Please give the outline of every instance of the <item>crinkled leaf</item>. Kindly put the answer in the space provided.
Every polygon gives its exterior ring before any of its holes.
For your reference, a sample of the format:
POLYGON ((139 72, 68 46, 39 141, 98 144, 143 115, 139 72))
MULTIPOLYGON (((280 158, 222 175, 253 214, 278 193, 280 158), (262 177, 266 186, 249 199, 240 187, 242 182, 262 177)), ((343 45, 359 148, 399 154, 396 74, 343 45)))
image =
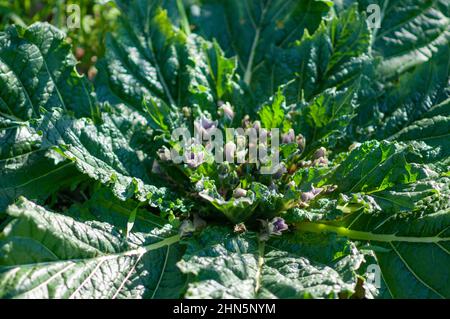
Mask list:
POLYGON ((304 99, 308 100, 327 89, 335 87, 340 90, 350 86, 361 77, 364 72, 368 72, 371 66, 369 57, 371 33, 364 20, 355 7, 345 12, 340 16, 322 24, 316 32, 311 35, 307 33, 298 41, 290 47, 285 49, 279 48, 272 51, 268 64, 257 72, 260 80, 257 93, 263 96, 276 90, 279 85, 288 84, 285 90, 288 104, 301 103, 304 99))
POLYGON ((0 35, 0 168, 2 172, 0 176, 0 211, 4 210, 9 203, 20 195, 24 195, 34 199, 45 199, 53 192, 64 186, 72 185, 81 179, 74 166, 52 150, 50 145, 43 146, 43 133, 38 128, 42 113, 57 108, 72 112, 78 117, 87 116, 97 119, 98 115, 97 104, 92 96, 89 82, 75 71, 76 60, 72 55, 70 46, 64 42, 64 33, 47 24, 37 23, 26 29, 11 27, 0 35))
POLYGON ((450 273, 447 266, 450 262, 450 210, 439 210, 418 218, 416 214, 369 214, 359 213, 351 215, 335 225, 303 223, 298 226, 301 231, 323 232, 330 231, 354 240, 368 241, 384 249, 375 251, 384 281, 391 297, 396 298, 449 298, 450 292, 447 283, 450 273))
POLYGON ((216 113, 218 101, 232 101, 239 90, 234 82, 236 65, 235 60, 225 58, 222 51, 216 44, 208 42, 194 34, 189 35, 173 26, 166 11, 162 9, 160 5, 162 1, 150 1, 134 0, 132 1, 117 1, 123 13, 120 26, 116 35, 108 37, 105 61, 101 64, 100 75, 97 81, 97 93, 101 101, 108 101, 113 104, 124 104, 133 111, 144 115, 148 112, 142 101, 151 109, 149 119, 153 119, 156 113, 165 124, 159 127, 165 130, 179 117, 174 111, 173 107, 195 107, 216 113))
POLYGON ((186 254, 178 265, 184 273, 191 274, 186 297, 193 298, 337 298, 340 293, 352 292, 356 283, 356 277, 355 272, 363 261, 363 255, 359 253, 353 245, 348 246, 348 242, 344 240, 336 240, 335 237, 310 236, 301 243, 291 236, 280 239, 273 239, 266 243, 258 242, 255 234, 249 233, 242 235, 231 234, 227 229, 215 227, 206 229, 199 237, 189 240, 186 254))
POLYGON ((216 0, 202 1, 202 7, 195 6, 191 7, 191 21, 195 24, 197 32, 209 39, 215 38, 229 56, 237 56, 239 64, 239 71, 247 84, 251 84, 253 79, 259 81, 254 73, 266 64, 266 55, 273 46, 285 47, 302 36, 305 31, 314 32, 331 5, 331 1, 319 0, 294 1, 290 2, 277 0, 267 1, 232 0, 228 1, 216 0))
POLYGON ((129 205, 110 198, 98 197, 76 209, 83 210, 83 215, 89 214, 95 216, 101 215, 103 221, 76 219, 49 211, 22 198, 13 206, 9 207, 7 212, 11 219, 2 232, 0 243, 0 295, 4 298, 150 298, 178 297, 185 280, 174 265, 182 252, 178 244, 179 236, 160 219, 145 216, 135 222, 139 225, 127 240, 121 230, 126 224, 123 215, 131 213, 129 205))

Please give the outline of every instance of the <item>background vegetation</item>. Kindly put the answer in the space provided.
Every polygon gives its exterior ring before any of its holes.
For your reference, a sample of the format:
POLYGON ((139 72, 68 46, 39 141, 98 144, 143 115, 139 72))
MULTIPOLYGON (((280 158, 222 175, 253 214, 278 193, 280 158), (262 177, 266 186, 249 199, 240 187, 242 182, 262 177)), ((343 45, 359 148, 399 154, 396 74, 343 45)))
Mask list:
POLYGON ((13 24, 25 27, 39 21, 44 22, 48 22, 67 33, 69 42, 73 43, 73 48, 74 54, 79 61, 78 69, 79 73, 88 74, 91 80, 96 73, 94 66, 98 59, 104 54, 106 33, 114 30, 119 12, 113 1, 105 0, 24 0, 19 1, 15 0, 0 0, 0 30, 4 30, 8 26, 13 24), (71 12, 67 12, 67 9, 70 4, 76 4, 80 6, 81 20, 81 28, 71 29, 67 29, 67 19, 71 12))

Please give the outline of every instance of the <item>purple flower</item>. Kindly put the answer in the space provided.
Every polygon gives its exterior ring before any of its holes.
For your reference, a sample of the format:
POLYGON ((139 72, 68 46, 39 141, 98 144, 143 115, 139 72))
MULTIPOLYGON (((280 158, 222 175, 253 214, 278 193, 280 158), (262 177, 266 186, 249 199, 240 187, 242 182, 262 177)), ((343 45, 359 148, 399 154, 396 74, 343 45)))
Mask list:
POLYGON ((195 168, 199 166, 203 163, 205 159, 205 155, 203 151, 195 152, 192 150, 188 151, 184 154, 184 162, 191 168, 195 168))
POLYGON ((160 149, 157 152, 158 155, 161 160, 162 161, 166 162, 171 160, 171 154, 168 148, 164 147, 160 149))
POLYGON ((325 189, 321 188, 315 188, 313 187, 311 191, 302 193, 301 198, 302 202, 306 203, 312 200, 321 193, 325 189))
POLYGON ((282 135, 282 143, 285 144, 289 144, 294 142, 295 140, 295 133, 293 129, 290 129, 288 132, 282 135))
POLYGON ((283 234, 281 233, 287 230, 288 230, 288 226, 283 218, 279 217, 275 217, 275 218, 270 221, 270 222, 266 220, 260 220, 262 227, 259 238, 263 241, 267 241, 270 237, 274 235, 279 236, 283 234))
POLYGON ((212 128, 217 126, 217 122, 215 121, 213 121, 205 117, 202 117, 200 122, 203 129, 208 130, 212 128))
POLYGON ((325 158, 326 156, 326 149, 323 147, 320 148, 314 153, 313 158, 316 159, 325 158))
POLYGON ((198 118, 194 123, 195 134, 197 138, 201 141, 200 139, 205 140, 209 140, 214 133, 214 132, 217 128, 218 123, 217 121, 213 121, 204 116, 202 116, 199 121, 198 118))
POLYGON ((246 196, 247 195, 247 191, 244 189, 240 188, 236 188, 233 192, 233 197, 236 198, 241 198, 246 196))
POLYGON ((272 227, 271 234, 276 235, 281 235, 283 231, 289 230, 288 229, 288 225, 286 224, 284 219, 280 217, 275 217, 271 222, 270 226, 272 227))

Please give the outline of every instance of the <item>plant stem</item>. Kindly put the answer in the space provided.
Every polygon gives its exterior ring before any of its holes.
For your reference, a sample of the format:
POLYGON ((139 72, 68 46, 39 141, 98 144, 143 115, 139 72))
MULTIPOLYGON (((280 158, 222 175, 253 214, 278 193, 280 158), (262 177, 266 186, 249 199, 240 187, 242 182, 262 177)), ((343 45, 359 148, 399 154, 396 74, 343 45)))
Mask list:
POLYGON ((376 234, 366 231, 359 231, 353 230, 343 227, 336 226, 318 223, 304 222, 296 225, 296 229, 303 232, 311 232, 315 233, 332 232, 344 237, 355 240, 371 241, 386 242, 400 242, 423 243, 436 243, 446 241, 450 241, 450 238, 436 236, 432 237, 414 237, 398 236, 394 234, 376 234))

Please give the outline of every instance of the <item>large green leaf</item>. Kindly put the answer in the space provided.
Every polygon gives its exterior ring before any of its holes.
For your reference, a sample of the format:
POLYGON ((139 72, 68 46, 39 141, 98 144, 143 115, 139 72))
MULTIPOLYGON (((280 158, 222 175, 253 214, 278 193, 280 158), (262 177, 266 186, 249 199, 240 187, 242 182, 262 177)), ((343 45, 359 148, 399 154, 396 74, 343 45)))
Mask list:
POLYGON ((140 139, 150 136, 143 133, 147 121, 135 114, 124 113, 121 117, 112 117, 105 106, 102 115, 97 114, 100 106, 95 100, 85 78, 79 76, 74 69, 75 60, 70 53, 70 47, 63 42, 64 34, 47 24, 36 24, 25 30, 12 28, 0 37, 5 44, 0 51, 2 66, 5 70, 0 78, 5 81, 1 95, 4 107, 11 105, 13 96, 17 101, 17 106, 13 108, 14 112, 7 108, 0 113, 0 138, 2 143, 0 147, 0 164, 3 172, 0 178, 0 210, 20 195, 43 200, 60 187, 71 185, 88 176, 110 186, 118 197, 124 199, 136 196, 142 201, 151 200, 152 204, 170 211, 182 203, 171 197, 170 201, 161 199, 169 192, 165 188, 159 189, 151 184, 149 176, 150 165, 148 156, 132 146, 142 145, 142 140, 135 143, 129 131, 137 131, 141 133, 140 139), (77 119, 72 114, 79 116, 90 114, 91 117, 77 119))
POLYGON ((431 59, 427 62, 417 67, 413 72, 404 74, 400 79, 399 82, 386 87, 385 92, 379 100, 379 111, 383 113, 383 118, 376 134, 378 138, 385 138, 395 134, 402 128, 412 124, 416 121, 436 115, 448 116, 448 99, 450 99, 450 92, 449 88, 450 78, 450 46, 441 50, 431 59))
POLYGON ((449 298, 450 291, 445 283, 450 275, 448 267, 450 260, 450 202, 449 179, 445 175, 448 166, 438 164, 444 152, 444 158, 449 157, 441 148, 432 148, 424 143, 412 142, 407 144, 383 142, 368 142, 351 152, 345 160, 336 168, 327 182, 335 183, 341 193, 340 199, 327 207, 328 213, 332 210, 341 210, 338 220, 325 221, 303 214, 303 220, 314 220, 300 222, 296 228, 302 232, 332 232, 355 241, 368 241, 373 248, 385 283, 391 298, 449 298))
POLYGON ((190 298, 336 298, 341 294, 353 292, 356 284, 356 271, 360 266, 364 259, 363 255, 357 251, 355 247, 344 240, 338 240, 333 236, 309 236, 303 238, 291 236, 272 240, 266 243, 258 241, 256 234, 234 235, 224 228, 215 227, 204 230, 198 239, 188 240, 188 248, 182 261, 178 264, 182 271, 191 275, 186 296, 190 298))
POLYGON ((163 108, 170 109, 164 120, 168 121, 176 114, 169 114, 173 107, 184 107, 199 108, 216 114, 218 101, 232 101, 237 104, 234 98, 239 90, 234 82, 235 78, 236 60, 225 58, 222 51, 217 44, 206 41, 194 34, 189 35, 173 26, 166 11, 161 8, 161 1, 151 1, 135 0, 133 1, 117 1, 122 11, 123 18, 117 34, 108 38, 106 56, 100 68, 101 73, 97 81, 97 92, 101 100, 105 100, 115 104, 124 104, 129 108, 144 115, 149 111, 144 104, 162 112, 163 108))
POLYGON ((19 196, 26 195, 31 199, 44 200, 55 191, 65 186, 70 186, 75 184, 84 178, 76 169, 73 163, 66 160, 54 151, 50 145, 43 146, 43 137, 41 132, 37 129, 37 125, 26 122, 3 119, 0 129, 0 212, 3 212, 6 207, 19 196))
POLYGON ((357 9, 353 7, 344 12, 338 17, 334 17, 331 21, 323 22, 316 32, 311 35, 307 33, 299 40, 288 48, 277 48, 272 50, 268 63, 258 71, 258 85, 255 89, 258 94, 264 96, 273 92, 281 85, 289 83, 285 89, 288 103, 289 104, 302 102, 305 98, 308 102, 311 98, 329 88, 343 89, 348 87, 360 78, 362 74, 370 71, 371 62, 369 58, 371 33, 363 17, 358 13, 357 9))
POLYGON ((129 216, 136 207, 100 194, 81 207, 72 208, 76 211, 82 210, 81 214, 85 219, 76 219, 49 211, 22 198, 7 210, 10 220, 0 236, 0 297, 5 298, 179 298, 185 280, 175 265, 182 252, 178 243, 179 237, 163 220, 140 211, 135 222, 136 229, 126 239, 124 230, 129 216), (94 216, 99 219, 91 220, 88 216, 94 216))
POLYGON ((71 53, 71 46, 64 41, 65 34, 48 24, 37 23, 26 29, 12 27, 0 34, 0 112, 8 118, 20 119, 24 121, 39 116, 41 107, 48 110, 56 107, 73 112, 78 117, 86 116, 95 118, 98 114, 97 104, 91 95, 91 86, 85 78, 78 75, 75 68, 76 60, 71 53))
POLYGON ((399 74, 409 69, 430 59, 440 46, 448 46, 450 38, 450 25, 449 6, 447 1, 443 0, 412 0, 390 1, 387 0, 383 1, 379 1, 382 9, 382 16, 381 27, 377 30, 374 42, 374 49, 383 56, 384 59, 380 67, 380 72, 388 76, 395 74, 399 74))
POLYGON ((339 223, 333 224, 325 224, 303 223, 297 226, 299 230, 307 232, 332 232, 350 239, 370 242, 374 245, 385 249, 376 249, 375 252, 384 281, 391 297, 396 298, 450 298, 450 291, 447 283, 450 276, 450 270, 448 266, 450 262, 450 209, 437 211, 418 218, 416 214, 370 214, 358 213, 350 215, 339 223))
POLYGON ((301 38, 305 31, 314 32, 319 25, 323 16, 327 14, 332 2, 323 0, 290 1, 272 0, 264 0, 260 1, 250 0, 207 0, 202 2, 202 6, 191 8, 191 20, 196 26, 195 31, 209 39, 215 38, 229 56, 237 56, 239 64, 239 71, 247 84, 251 84, 256 71, 267 63, 266 56, 272 46, 286 47, 292 42, 301 38))
MULTIPOLYGON (((450 38, 450 8, 448 1, 442 0, 345 0, 339 2, 336 7, 339 11, 357 2, 360 10, 370 15, 374 14, 373 6, 378 5, 380 16, 380 27, 371 26, 374 28, 373 47, 375 54, 383 57, 379 70, 381 76, 389 78, 403 73, 429 60, 439 48, 448 46, 450 38)), ((373 16, 369 16, 369 22, 375 22, 373 16)))
POLYGON ((163 212, 171 212, 178 209, 185 209, 184 202, 164 187, 159 188, 153 185, 149 176, 149 168, 146 162, 146 155, 130 146, 128 141, 107 114, 103 118, 103 124, 95 125, 87 119, 74 120, 72 117, 62 114, 60 109, 47 114, 38 129, 45 132, 43 146, 51 145, 59 154, 73 162, 79 171, 111 188, 117 198, 124 200, 134 197, 143 202, 149 201, 151 205, 159 207, 163 212))
POLYGON ((432 149, 422 142, 398 143, 372 141, 363 144, 349 154, 347 158, 336 168, 327 180, 322 181, 322 183, 332 183, 338 185, 339 192, 349 193, 364 192, 371 193, 384 190, 394 186, 413 183, 423 179, 434 178, 439 177, 439 161, 442 157, 441 152, 437 149, 432 149))
POLYGON ((76 61, 70 52, 70 46, 64 42, 65 34, 50 25, 37 23, 26 29, 12 27, 0 34, 0 168, 2 172, 0 176, 0 211, 4 210, 9 202, 19 195, 24 195, 34 199, 44 199, 60 187, 76 183, 81 178, 70 161, 66 161, 48 145, 43 146, 43 133, 37 128, 43 112, 57 108, 72 112, 77 116, 85 116, 98 117, 97 105, 92 96, 89 81, 77 74, 75 67, 76 61))

